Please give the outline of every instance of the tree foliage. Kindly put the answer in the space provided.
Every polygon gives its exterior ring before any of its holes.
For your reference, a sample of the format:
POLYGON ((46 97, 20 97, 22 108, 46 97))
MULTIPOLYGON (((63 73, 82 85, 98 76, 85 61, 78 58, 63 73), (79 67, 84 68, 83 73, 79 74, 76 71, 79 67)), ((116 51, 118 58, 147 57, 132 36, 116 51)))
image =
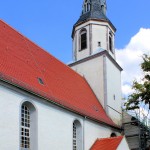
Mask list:
POLYGON ((145 103, 144 104, 149 106, 149 110, 150 108, 150 56, 148 55, 143 55, 143 61, 141 65, 141 69, 143 70, 144 75, 143 79, 139 82, 135 80, 136 81, 133 81, 132 89, 134 89, 134 91, 130 96, 129 94, 128 100, 125 104, 127 110, 132 110, 139 109, 141 103, 145 103))

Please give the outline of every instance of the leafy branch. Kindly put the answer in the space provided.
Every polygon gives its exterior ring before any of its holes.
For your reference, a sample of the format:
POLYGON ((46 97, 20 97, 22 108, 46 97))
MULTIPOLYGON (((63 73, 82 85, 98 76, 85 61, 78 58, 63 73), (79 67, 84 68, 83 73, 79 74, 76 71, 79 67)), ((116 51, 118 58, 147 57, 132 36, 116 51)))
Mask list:
POLYGON ((144 56, 143 54, 143 61, 141 65, 141 69, 143 70, 144 75, 143 79, 139 82, 135 80, 136 81, 133 81, 132 89, 134 89, 134 92, 130 95, 128 96, 128 100, 125 104, 126 110, 132 110, 139 109, 141 103, 145 103, 144 104, 149 106, 149 110, 150 108, 150 56, 145 54, 144 56))

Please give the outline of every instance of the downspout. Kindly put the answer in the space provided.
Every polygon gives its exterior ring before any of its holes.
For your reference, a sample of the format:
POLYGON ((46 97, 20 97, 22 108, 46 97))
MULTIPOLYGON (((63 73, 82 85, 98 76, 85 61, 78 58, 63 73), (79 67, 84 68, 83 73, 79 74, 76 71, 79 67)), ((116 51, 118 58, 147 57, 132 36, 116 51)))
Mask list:
POLYGON ((108 114, 107 103, 107 66, 106 59, 106 55, 104 55, 103 58, 103 73, 104 83, 103 82, 104 89, 104 108, 107 114, 108 114))

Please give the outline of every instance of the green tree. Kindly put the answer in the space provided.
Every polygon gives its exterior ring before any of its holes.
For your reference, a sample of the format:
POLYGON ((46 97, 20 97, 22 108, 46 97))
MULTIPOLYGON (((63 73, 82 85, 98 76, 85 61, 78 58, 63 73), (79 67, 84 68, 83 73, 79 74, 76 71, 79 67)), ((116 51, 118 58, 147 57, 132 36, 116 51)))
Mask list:
POLYGON ((149 110, 150 108, 150 56, 145 54, 144 56, 143 54, 143 61, 141 65, 141 69, 143 70, 144 75, 143 79, 139 82, 135 80, 136 81, 133 81, 132 89, 134 89, 134 92, 130 95, 129 96, 127 102, 125 104, 126 110, 134 110, 139 108, 140 106, 140 104, 144 103, 144 104, 149 106, 149 110))

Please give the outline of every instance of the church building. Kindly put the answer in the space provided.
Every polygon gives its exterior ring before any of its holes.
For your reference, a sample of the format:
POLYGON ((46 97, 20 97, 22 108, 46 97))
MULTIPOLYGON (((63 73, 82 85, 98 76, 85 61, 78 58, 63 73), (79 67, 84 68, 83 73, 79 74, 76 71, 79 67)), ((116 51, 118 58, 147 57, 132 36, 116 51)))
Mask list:
POLYGON ((122 134, 122 113, 121 104, 122 100, 121 85, 121 73, 122 69, 116 61, 115 50, 115 44, 114 46, 116 28, 106 16, 107 6, 105 0, 84 0, 81 15, 73 27, 72 33, 73 45, 73 63, 66 65, 44 50, 1 20, 0 21, 0 120, 0 150, 108 150, 129 150, 127 142, 125 138, 122 134))

